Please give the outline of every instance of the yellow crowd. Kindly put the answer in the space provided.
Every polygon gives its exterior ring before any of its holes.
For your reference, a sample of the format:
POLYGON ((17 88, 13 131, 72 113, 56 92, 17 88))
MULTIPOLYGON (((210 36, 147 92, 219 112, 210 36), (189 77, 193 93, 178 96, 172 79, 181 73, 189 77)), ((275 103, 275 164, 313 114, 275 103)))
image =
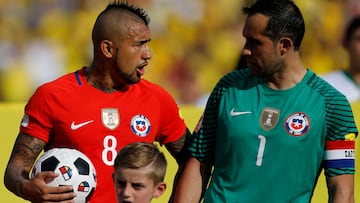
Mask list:
MULTIPOLYGON (((241 8, 251 0, 229 0, 225 1, 205 0, 185 0, 181 1, 171 0, 129 0, 144 7, 151 17, 152 42, 150 43, 152 54, 152 60, 146 69, 145 78, 161 85, 171 92, 179 102, 187 104, 195 102, 198 97, 209 92, 221 76, 235 68, 244 42, 242 35, 243 17, 241 8)), ((36 87, 67 72, 76 70, 90 63, 92 55, 91 34, 91 29, 98 13, 107 5, 109 1, 81 0, 0 0, 0 101, 26 101, 36 87)), ((355 0, 296 0, 305 16, 306 31, 302 49, 302 53, 305 65, 320 74, 339 68, 346 68, 347 56, 341 46, 342 30, 349 17, 349 10, 355 0)))

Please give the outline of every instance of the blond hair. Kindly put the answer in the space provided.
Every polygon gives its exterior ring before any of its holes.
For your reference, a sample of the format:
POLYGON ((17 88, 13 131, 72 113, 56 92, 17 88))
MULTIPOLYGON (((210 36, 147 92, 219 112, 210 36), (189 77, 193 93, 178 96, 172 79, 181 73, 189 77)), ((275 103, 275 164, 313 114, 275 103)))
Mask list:
POLYGON ((120 150, 115 159, 114 164, 115 171, 118 169, 136 169, 147 168, 150 176, 153 180, 155 184, 163 181, 165 176, 167 166, 167 162, 165 156, 159 149, 155 144, 151 143, 140 142, 136 142, 126 146, 120 150))

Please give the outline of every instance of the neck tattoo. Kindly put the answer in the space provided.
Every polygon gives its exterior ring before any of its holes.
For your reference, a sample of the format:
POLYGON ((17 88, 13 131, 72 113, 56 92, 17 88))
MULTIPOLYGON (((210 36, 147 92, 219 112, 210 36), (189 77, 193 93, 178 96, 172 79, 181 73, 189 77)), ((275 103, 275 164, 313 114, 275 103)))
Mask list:
POLYGON ((90 79, 90 75, 87 69, 87 68, 83 71, 85 72, 86 80, 91 86, 95 87, 95 88, 107 93, 111 93, 116 91, 116 89, 111 87, 112 88, 105 87, 105 85, 104 84, 100 82, 92 81, 90 79))

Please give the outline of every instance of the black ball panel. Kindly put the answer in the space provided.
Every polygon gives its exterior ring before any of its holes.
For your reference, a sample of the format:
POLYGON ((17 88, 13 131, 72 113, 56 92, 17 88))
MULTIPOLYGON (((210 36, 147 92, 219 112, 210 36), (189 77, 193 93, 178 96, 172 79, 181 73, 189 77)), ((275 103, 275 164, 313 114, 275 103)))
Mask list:
POLYGON ((77 169, 79 174, 82 175, 89 175, 90 171, 90 167, 88 163, 88 161, 87 163, 84 159, 80 158, 77 158, 74 162, 74 164, 77 169))
POLYGON ((56 157, 52 156, 45 160, 41 163, 41 171, 54 171, 59 163, 60 163, 58 159, 56 157))

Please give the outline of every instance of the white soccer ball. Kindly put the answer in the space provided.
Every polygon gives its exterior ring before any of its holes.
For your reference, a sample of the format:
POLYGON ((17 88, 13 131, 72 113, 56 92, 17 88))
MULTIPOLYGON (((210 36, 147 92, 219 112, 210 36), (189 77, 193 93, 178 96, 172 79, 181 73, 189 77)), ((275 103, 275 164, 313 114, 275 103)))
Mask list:
POLYGON ((96 174, 95 167, 86 155, 79 151, 74 149, 64 148, 54 148, 47 151, 35 162, 31 176, 32 177, 42 171, 54 171, 60 175, 46 184, 53 186, 71 185, 78 196, 74 199, 76 203, 86 203, 91 197, 96 187, 96 174))

